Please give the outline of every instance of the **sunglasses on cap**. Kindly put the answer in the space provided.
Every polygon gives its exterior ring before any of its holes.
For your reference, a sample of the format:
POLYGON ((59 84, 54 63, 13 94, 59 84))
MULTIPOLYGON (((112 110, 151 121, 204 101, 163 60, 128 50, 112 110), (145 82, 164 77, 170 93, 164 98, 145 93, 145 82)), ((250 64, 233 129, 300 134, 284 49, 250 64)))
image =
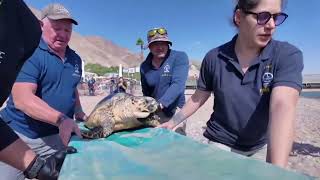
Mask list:
POLYGON ((278 26, 284 22, 288 16, 287 14, 280 12, 282 13, 278 13, 272 14, 269 12, 263 12, 257 13, 249 11, 242 11, 247 14, 252 14, 256 16, 258 26, 259 25, 265 25, 272 17, 275 23, 275 26, 278 26))
POLYGON ((163 28, 154 28, 156 29, 149 30, 148 33, 148 37, 150 37, 155 36, 158 32, 158 34, 163 35, 167 34, 167 30, 163 28))

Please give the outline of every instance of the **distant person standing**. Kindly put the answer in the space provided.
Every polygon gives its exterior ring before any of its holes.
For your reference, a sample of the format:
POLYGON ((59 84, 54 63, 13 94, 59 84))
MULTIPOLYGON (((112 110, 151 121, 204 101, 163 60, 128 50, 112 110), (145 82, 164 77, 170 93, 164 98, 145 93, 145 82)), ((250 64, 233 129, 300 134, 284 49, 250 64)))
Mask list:
POLYGON ((233 21, 238 33, 228 42, 209 51, 203 59, 198 82, 197 89, 180 112, 173 117, 169 122, 160 126, 166 128, 172 129, 194 113, 208 100, 212 92, 214 93, 214 110, 208 122, 207 127, 203 135, 208 139, 208 143, 229 151, 268 162, 281 167, 287 167, 288 157, 291 150, 294 136, 294 127, 296 116, 296 106, 302 87, 303 56, 301 50, 286 42, 277 41, 272 38, 277 26, 281 25, 289 16, 281 11, 285 0, 238 0, 234 10, 233 21))
MULTIPOLYGON (((184 94, 186 82, 188 76, 189 62, 188 58, 185 52, 170 49, 172 43, 169 39, 167 31, 165 28, 154 28, 147 32, 148 46, 150 52, 145 60, 141 65, 140 69, 142 90, 144 96, 149 96, 155 98, 159 103, 159 109, 158 114, 161 118, 161 123, 167 122, 176 112, 177 108, 182 108, 185 103, 185 96, 184 94)), ((186 124, 182 123, 179 127, 176 128, 176 132, 181 134, 185 134, 186 124)))
POLYGON ((115 81, 113 77, 110 81, 109 94, 112 94, 114 91, 115 81))
POLYGON ((132 94, 134 94, 135 82, 132 78, 129 82, 130 82, 129 87, 130 94, 134 95, 132 94))
POLYGON ((124 77, 120 77, 118 80, 117 88, 117 92, 120 93, 126 93, 127 87, 127 82, 122 78, 124 77))
POLYGON ((89 94, 90 96, 94 96, 95 92, 95 82, 96 82, 94 78, 92 76, 88 81, 87 83, 88 85, 89 94))

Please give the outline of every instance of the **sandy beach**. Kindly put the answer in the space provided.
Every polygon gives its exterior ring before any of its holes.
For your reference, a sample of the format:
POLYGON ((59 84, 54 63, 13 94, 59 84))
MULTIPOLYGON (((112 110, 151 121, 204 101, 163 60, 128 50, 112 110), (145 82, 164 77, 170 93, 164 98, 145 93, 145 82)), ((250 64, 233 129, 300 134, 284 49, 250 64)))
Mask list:
MULTIPOLYGON (((293 147, 293 150, 289 158, 289 169, 295 171, 313 176, 320 177, 320 124, 319 120, 320 114, 320 99, 314 99, 301 97, 299 100, 297 113, 296 128, 296 135, 293 147)), ((187 124, 187 136, 199 142, 205 142, 205 139, 202 134, 206 126, 206 123, 210 116, 212 112, 213 102, 214 97, 212 95, 205 104, 193 115, 188 119, 187 124)), ((96 103, 106 96, 105 95, 89 96, 80 96, 84 111, 89 114, 94 107, 96 103)), ((186 100, 192 95, 193 91, 194 90, 186 90, 186 100)), ((134 95, 139 95, 142 93, 138 90, 134 91, 134 95)), ((306 90, 309 91, 315 91, 313 90, 306 90)))

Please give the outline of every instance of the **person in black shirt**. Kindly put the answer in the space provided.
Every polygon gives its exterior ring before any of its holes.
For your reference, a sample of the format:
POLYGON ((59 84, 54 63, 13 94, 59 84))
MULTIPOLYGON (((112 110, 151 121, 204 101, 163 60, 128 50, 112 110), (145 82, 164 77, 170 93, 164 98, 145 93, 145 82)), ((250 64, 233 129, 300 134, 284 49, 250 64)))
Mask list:
POLYGON ((126 93, 127 87, 127 82, 122 78, 124 77, 120 77, 118 80, 117 88, 117 92, 122 93, 126 93))
POLYGON ((231 41, 209 51, 202 62, 197 89, 180 112, 167 123, 160 126, 171 129, 191 115, 208 100, 212 92, 214 93, 214 103, 213 112, 207 123, 207 127, 203 135, 208 139, 208 143, 239 154, 268 162, 281 167, 286 167, 293 142, 296 107, 299 95, 302 89, 302 81, 303 59, 302 52, 296 47, 286 42, 277 41, 272 38, 277 26, 281 25, 289 16, 282 11, 284 0, 238 0, 233 15, 233 22, 238 31, 231 41))
POLYGON ((95 86, 94 86, 96 81, 95 80, 92 76, 88 81, 87 84, 88 84, 89 94, 91 96, 93 96, 95 91, 95 86))

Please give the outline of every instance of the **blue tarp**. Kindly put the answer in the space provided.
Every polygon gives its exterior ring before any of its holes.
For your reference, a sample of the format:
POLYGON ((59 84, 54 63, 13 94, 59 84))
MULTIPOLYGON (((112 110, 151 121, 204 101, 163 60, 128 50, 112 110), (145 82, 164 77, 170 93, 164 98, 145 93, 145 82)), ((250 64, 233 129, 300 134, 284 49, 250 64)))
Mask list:
POLYGON ((214 147, 199 143, 189 138, 164 129, 152 128, 138 129, 140 130, 118 132, 113 134, 107 138, 94 140, 86 140, 73 137, 70 144, 78 149, 78 153, 67 156, 61 170, 59 180, 100 180, 104 179, 125 180, 177 180, 181 179, 186 180, 229 179, 257 180, 261 179, 276 180, 295 180, 310 179, 312 178, 300 174, 282 169, 275 166, 236 154, 231 152, 227 152, 214 147))

